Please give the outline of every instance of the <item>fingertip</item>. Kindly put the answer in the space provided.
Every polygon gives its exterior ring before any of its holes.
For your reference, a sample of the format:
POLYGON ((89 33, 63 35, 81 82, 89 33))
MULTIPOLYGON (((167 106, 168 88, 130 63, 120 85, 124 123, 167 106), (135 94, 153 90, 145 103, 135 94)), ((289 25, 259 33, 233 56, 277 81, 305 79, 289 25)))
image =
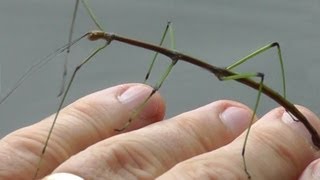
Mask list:
POLYGON ((316 180, 320 179, 320 159, 318 159, 309 164, 300 177, 299 180, 316 180))
MULTIPOLYGON (((246 147, 246 158, 250 173, 256 177, 262 178, 264 177, 270 179, 277 177, 289 178, 298 177, 306 166, 318 156, 316 151, 312 146, 311 135, 299 119, 293 119, 294 116, 288 114, 288 113, 282 106, 271 111, 261 118, 251 129, 248 139, 248 143, 246 147), (258 160, 261 156, 265 157, 265 160, 258 160), (264 169, 268 166, 268 170, 264 169), (255 165, 252 165, 254 161, 255 165)), ((315 129, 319 129, 319 121, 317 117, 313 112, 302 106, 296 106, 297 108, 306 118, 315 129)), ((244 137, 240 138, 240 147, 243 145, 244 137)))
POLYGON ((221 120, 224 124, 233 134, 238 135, 244 131, 248 126, 249 125, 251 120, 253 120, 254 116, 253 116, 251 111, 245 108, 234 106, 230 106, 232 107, 229 107, 222 112, 220 116, 221 120))
POLYGON ((97 92, 84 97, 67 107, 72 114, 80 119, 88 120, 88 115, 95 118, 93 121, 103 121, 108 124, 107 129, 103 131, 113 134, 112 135, 116 133, 115 129, 120 129, 127 123, 130 118, 134 118, 133 120, 125 130, 120 132, 125 132, 140 128, 163 119, 165 112, 165 104, 163 99, 159 93, 155 92, 145 104, 143 104, 151 94, 153 88, 144 84, 130 83, 116 86, 106 89, 97 92), (78 115, 84 115, 82 117, 78 115))

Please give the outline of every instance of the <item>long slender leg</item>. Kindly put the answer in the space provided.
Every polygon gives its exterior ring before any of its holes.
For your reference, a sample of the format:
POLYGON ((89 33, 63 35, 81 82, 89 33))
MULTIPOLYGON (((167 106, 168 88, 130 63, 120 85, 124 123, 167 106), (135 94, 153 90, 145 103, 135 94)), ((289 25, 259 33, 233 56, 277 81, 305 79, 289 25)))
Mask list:
MULTIPOLYGON (((144 84, 147 81, 150 75, 152 69, 154 65, 156 59, 159 53, 157 52, 156 52, 153 57, 152 61, 150 65, 147 73, 144 80, 144 84)), ((162 45, 165 39, 167 33, 171 23, 172 22, 168 21, 166 26, 165 31, 164 31, 160 41, 159 46, 163 46, 162 45)))
MULTIPOLYGON (((68 42, 66 60, 65 58, 64 66, 63 79, 60 91, 58 95, 59 96, 63 95, 63 96, 61 100, 57 111, 54 118, 53 122, 51 126, 47 137, 43 148, 41 153, 37 168, 33 179, 36 179, 45 153, 47 147, 53 130, 61 109, 64 103, 66 97, 68 93, 73 81, 75 76, 80 68, 85 64, 96 54, 107 46, 110 42, 111 41, 107 41, 106 44, 105 44, 94 51, 79 65, 76 68, 73 73, 65 91, 66 92, 64 92, 67 73, 67 67, 68 55, 70 51, 70 48, 73 43, 72 42, 72 36, 74 29, 74 28, 77 12, 79 5, 79 0, 76 0, 75 6, 73 14, 71 26, 70 28, 68 42)), ((101 26, 93 12, 89 7, 86 1, 87 0, 81 0, 81 1, 88 13, 91 18, 92 19, 99 30, 103 30, 102 26, 101 26)))
MULTIPOLYGON (((253 115, 252 115, 248 129, 246 133, 245 139, 241 155, 242 155, 243 162, 244 166, 244 169, 249 179, 251 178, 246 161, 245 155, 246 147, 247 144, 250 131, 253 121, 255 114, 256 114, 260 99, 261 95, 261 89, 263 85, 264 77, 265 76, 261 73, 256 73, 250 74, 252 73, 249 73, 245 74, 240 74, 232 76, 224 77, 221 78, 221 80, 233 80, 247 78, 257 77, 261 78, 259 85, 259 89, 256 102, 255 101, 254 111, 253 115)), ((269 44, 259 49, 239 60, 234 63, 225 69, 230 70, 246 62, 256 56, 270 49, 271 48, 275 47, 277 48, 279 60, 281 68, 282 81, 283 93, 283 97, 286 98, 286 91, 285 76, 283 63, 281 51, 279 43, 276 42, 269 44)))
POLYGON ((178 59, 172 59, 172 61, 168 68, 167 68, 165 72, 160 79, 160 80, 155 86, 152 91, 146 99, 133 111, 130 118, 129 119, 122 128, 116 129, 114 130, 120 132, 126 129, 137 116, 146 105, 150 98, 159 90, 166 78, 167 78, 173 67, 178 61, 178 59))
POLYGON ((91 58, 95 55, 100 51, 106 47, 110 42, 105 42, 107 43, 93 51, 81 64, 76 67, 67 85, 66 91, 64 92, 58 108, 51 126, 45 141, 43 148, 41 152, 40 158, 38 162, 37 168, 33 179, 36 179, 45 153, 51 136, 55 125, 60 112, 64 103, 71 86, 75 77, 75 76, 82 66, 84 65, 91 60, 91 58))
MULTIPOLYGON (((67 54, 66 54, 63 68, 63 73, 62 82, 60 88, 60 92, 59 90, 58 97, 59 97, 63 94, 65 87, 66 80, 67 74, 67 70, 68 58, 70 51, 71 47, 72 37, 74 30, 75 22, 79 6, 79 0, 76 0, 74 9, 72 17, 72 21, 69 32, 68 39, 69 46, 67 49, 67 54)), ((90 17, 98 28, 99 30, 103 30, 101 25, 98 21, 96 17, 86 1, 87 0, 81 0, 81 1, 83 5, 88 13, 90 17)))
MULTIPOLYGON (((58 96, 59 97, 63 94, 65 87, 66 80, 67 74, 68 54, 69 55, 71 49, 72 37, 74 30, 75 22, 77 15, 77 14, 79 7, 79 2, 80 0, 76 0, 74 9, 72 17, 72 20, 69 32, 68 39, 68 45, 64 63, 63 77, 61 87, 58 96)), ((87 1, 85 0, 81 0, 81 1, 86 10, 90 17, 98 28, 99 30, 103 30, 101 24, 98 22, 96 17, 91 9, 88 5, 87 1)))
POLYGON ((71 26, 70 27, 68 38, 68 46, 65 57, 65 61, 64 61, 62 82, 60 88, 60 92, 59 90, 58 97, 59 97, 63 94, 65 87, 66 80, 67 74, 68 73, 67 70, 68 70, 67 66, 68 62, 68 58, 70 51, 71 47, 72 37, 74 30, 75 22, 78 9, 79 5, 79 0, 76 0, 76 1, 73 13, 71 26))
MULTIPOLYGON (((165 72, 160 79, 158 83, 154 86, 153 90, 147 98, 133 111, 130 118, 129 119, 122 128, 116 129, 114 130, 120 132, 126 129, 131 123, 139 114, 141 111, 146 105, 149 100, 160 88, 165 80, 168 76, 172 69, 174 65, 178 62, 179 58, 178 56, 172 58, 172 61, 168 68, 167 68, 165 72)), ((171 24, 171 22, 168 22, 165 30, 162 36, 159 47, 160 46, 161 46, 163 42, 168 31, 169 31, 170 36, 170 40, 171 48, 174 49, 175 49, 175 43, 173 30, 171 24)), ((158 54, 158 52, 156 52, 150 66, 144 81, 145 82, 148 78, 153 67, 153 66, 158 54)))
MULTIPOLYGON (((277 49, 281 70, 282 82, 283 96, 286 100, 286 85, 284 68, 282 56, 281 50, 280 46, 278 42, 274 42, 272 43, 267 45, 257 50, 243 58, 237 61, 225 69, 230 70, 240 65, 250 59, 259 54, 260 54, 265 51, 269 50, 271 48, 276 47, 277 49)), ((287 113, 290 115, 293 120, 298 122, 299 120, 295 117, 286 109, 287 113)))
POLYGON ((281 69, 282 82, 283 96, 285 99, 286 97, 286 87, 285 74, 283 62, 281 50, 280 46, 278 42, 273 42, 257 50, 250 54, 239 60, 227 67, 226 68, 227 70, 231 70, 245 62, 246 62, 250 59, 251 59, 256 56, 274 47, 276 47, 278 52, 279 61, 281 69))
POLYGON ((245 138, 241 155, 243 160, 244 170, 248 177, 248 179, 251 179, 251 176, 248 170, 248 167, 246 161, 245 155, 246 147, 248 140, 249 135, 254 118, 257 111, 260 100, 260 98, 262 93, 261 89, 262 90, 264 78, 264 74, 262 73, 247 73, 243 74, 240 74, 231 76, 223 77, 220 79, 224 81, 227 80, 233 80, 247 78, 258 77, 260 78, 259 89, 257 96, 257 100, 256 100, 253 113, 251 117, 249 125, 245 138))

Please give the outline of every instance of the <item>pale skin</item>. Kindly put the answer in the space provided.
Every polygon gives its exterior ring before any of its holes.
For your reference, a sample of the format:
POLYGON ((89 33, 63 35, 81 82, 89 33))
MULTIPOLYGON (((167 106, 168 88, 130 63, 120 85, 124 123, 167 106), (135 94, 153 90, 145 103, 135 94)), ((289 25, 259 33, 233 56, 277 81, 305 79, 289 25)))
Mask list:
MULTIPOLYGON (((128 120, 131 111, 148 96, 152 89, 146 85, 138 84, 124 84, 94 93, 78 100, 62 110, 52 135, 39 173, 40 177, 62 172, 70 173, 86 179, 157 179, 161 180, 180 179, 247 179, 243 166, 241 154, 244 138, 244 132, 248 125, 252 111, 246 106, 237 102, 226 100, 220 100, 194 110, 181 114, 166 121, 162 121, 165 113, 165 104, 159 93, 155 94, 146 106, 125 132, 119 133, 113 130, 120 127, 128 120)), ((253 126, 250 134, 246 152, 248 167, 253 179, 320 179, 320 154, 312 145, 310 136, 301 123, 292 121, 282 108, 276 108, 259 119, 253 126)), ((36 124, 18 130, 4 137, 0 143, 0 179, 31 179, 34 174, 45 138, 52 121, 53 115, 36 124)), ((299 106, 298 108, 307 118, 320 133, 320 122, 316 115, 306 108, 299 106)))

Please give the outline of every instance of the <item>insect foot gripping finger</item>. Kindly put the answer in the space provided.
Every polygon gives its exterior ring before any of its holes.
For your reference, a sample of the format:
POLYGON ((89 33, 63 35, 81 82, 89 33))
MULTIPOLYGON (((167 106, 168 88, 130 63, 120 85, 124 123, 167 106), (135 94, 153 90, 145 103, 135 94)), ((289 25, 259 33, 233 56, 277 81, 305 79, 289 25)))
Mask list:
POLYGON ((114 131, 119 132, 121 132, 128 128, 128 127, 131 123, 132 122, 132 118, 130 118, 123 127, 118 129, 114 129, 114 131))
POLYGON ((289 110, 285 109, 285 110, 291 118, 292 120, 296 122, 300 122, 300 120, 295 117, 289 110))
POLYGON ((314 144, 314 148, 318 150, 320 150, 320 137, 317 131, 313 128, 311 124, 307 123, 306 125, 306 122, 299 120, 299 118, 296 118, 290 111, 286 109, 286 111, 292 119, 292 120, 296 122, 300 122, 303 123, 308 130, 311 135, 312 143, 314 144))

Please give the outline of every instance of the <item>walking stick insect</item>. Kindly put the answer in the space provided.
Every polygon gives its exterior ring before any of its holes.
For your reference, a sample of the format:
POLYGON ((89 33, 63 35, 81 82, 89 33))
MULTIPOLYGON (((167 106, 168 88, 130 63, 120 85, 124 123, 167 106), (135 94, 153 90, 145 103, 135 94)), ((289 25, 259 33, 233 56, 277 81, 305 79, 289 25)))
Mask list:
MULTIPOLYGON (((95 51, 77 67, 75 71, 74 71, 70 80, 67 84, 66 88, 62 87, 59 94, 62 95, 62 99, 56 114, 55 119, 49 132, 49 134, 44 147, 41 153, 41 159, 42 159, 49 141, 51 133, 54 128, 54 125, 58 117, 61 108, 72 84, 74 78, 80 68, 89 61, 90 61, 93 56, 101 50, 115 42, 119 42, 138 47, 147 49, 167 56, 172 62, 163 76, 155 87, 153 91, 145 102, 159 89, 174 66, 177 62, 182 61, 189 63, 202 68, 215 75, 220 80, 234 80, 257 90, 258 92, 256 103, 254 109, 254 115, 257 110, 261 94, 265 94, 285 108, 295 119, 303 123, 310 133, 311 134, 314 145, 320 148, 320 139, 315 129, 311 126, 306 118, 294 107, 292 103, 286 100, 284 75, 283 70, 283 66, 280 47, 278 43, 271 43, 261 48, 226 68, 220 68, 209 64, 196 58, 184 54, 174 50, 161 47, 161 45, 155 45, 116 34, 104 32, 100 25, 98 27, 99 31, 93 31, 88 33, 76 40, 71 42, 71 37, 69 43, 54 53, 55 54, 62 52, 65 50, 69 51, 70 46, 84 37, 88 37, 92 41, 100 39, 104 39, 107 43, 95 51), (245 62, 251 58, 271 48, 276 48, 278 51, 283 77, 283 97, 265 85, 263 80, 264 76, 262 73, 252 73, 238 74, 231 71, 232 70, 239 65, 245 62), (257 77, 261 80, 257 83, 250 78, 257 77)), ((250 126, 247 133, 242 154, 244 163, 245 170, 250 178, 245 159, 245 148, 248 138, 250 126)), ((1 104, 22 82, 27 75, 19 80, 17 84, 0 102, 1 104)), ((121 131, 130 125, 136 114, 133 114, 131 119, 129 119, 127 124, 122 127, 115 127, 115 130, 121 131)), ((97 20, 90 11, 89 13, 98 26, 97 20)), ((42 64, 52 59, 48 57, 45 61, 41 61, 42 64)), ((146 81, 152 68, 152 64, 146 77, 146 81)), ((138 112, 141 107, 143 107, 144 103, 141 106, 137 107, 138 112)), ((76 10, 79 2, 78 0, 76 2, 76 10)), ((33 68, 31 68, 29 72, 33 72, 33 68)), ((84 0, 80 1, 86 5, 84 0)), ((89 10, 88 5, 84 6, 89 10)), ((37 171, 40 167, 41 163, 40 162, 37 171)), ((37 172, 34 176, 37 177, 37 172)), ((63 83, 65 80, 65 75, 64 77, 63 83)), ((168 26, 170 29, 170 24, 168 26)))

